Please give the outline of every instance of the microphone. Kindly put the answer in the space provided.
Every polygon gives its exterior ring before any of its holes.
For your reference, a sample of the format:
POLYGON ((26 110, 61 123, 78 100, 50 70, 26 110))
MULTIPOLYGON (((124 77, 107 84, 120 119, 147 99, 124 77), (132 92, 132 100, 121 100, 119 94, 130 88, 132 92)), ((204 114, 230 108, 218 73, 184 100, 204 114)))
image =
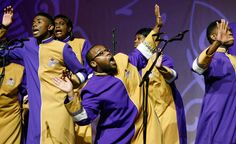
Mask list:
POLYGON ((159 42, 164 41, 166 40, 160 38, 161 35, 166 34, 165 32, 162 32, 154 34, 151 36, 156 36, 158 37, 154 40, 157 41, 161 41, 159 42))
POLYGON ((165 34, 167 33, 164 32, 158 33, 156 34, 151 35, 153 36, 157 36, 156 40, 154 41, 158 41, 163 42, 161 41, 168 42, 179 41, 183 39, 184 35, 190 30, 185 30, 179 33, 175 36, 167 40, 165 39, 159 38, 160 35, 165 34))
POLYGON ((159 32, 161 33, 156 33, 151 36, 157 36, 158 37, 163 34, 167 34, 164 32, 159 32))
POLYGON ((182 40, 184 36, 189 30, 185 30, 181 32, 172 38, 168 40, 168 42, 177 41, 181 41, 182 40))
POLYGON ((116 52, 116 44, 117 46, 116 35, 115 34, 117 30, 116 26, 115 28, 112 29, 112 40, 113 54, 117 53, 116 52))

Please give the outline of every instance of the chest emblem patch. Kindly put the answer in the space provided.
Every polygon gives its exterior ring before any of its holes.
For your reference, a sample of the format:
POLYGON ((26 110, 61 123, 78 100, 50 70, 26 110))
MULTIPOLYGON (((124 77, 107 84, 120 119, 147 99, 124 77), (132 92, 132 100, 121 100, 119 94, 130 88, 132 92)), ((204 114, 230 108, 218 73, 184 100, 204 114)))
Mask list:
POLYGON ((130 71, 129 70, 125 70, 125 77, 128 78, 129 78, 130 74, 130 71))
POLYGON ((59 61, 53 58, 50 58, 49 62, 48 60, 48 66, 51 67, 55 67, 59 62, 59 61))
POLYGON ((6 83, 6 85, 12 86, 16 83, 15 82, 13 78, 9 78, 6 83))

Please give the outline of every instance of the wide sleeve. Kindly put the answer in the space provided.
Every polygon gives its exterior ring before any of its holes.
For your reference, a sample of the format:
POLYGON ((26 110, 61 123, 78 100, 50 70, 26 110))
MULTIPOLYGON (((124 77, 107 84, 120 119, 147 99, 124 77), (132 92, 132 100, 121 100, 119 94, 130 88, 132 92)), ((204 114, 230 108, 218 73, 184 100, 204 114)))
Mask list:
POLYGON ((97 98, 98 97, 93 94, 85 90, 81 92, 81 97, 82 95, 83 99, 82 103, 79 96, 77 96, 70 100, 68 97, 66 98, 65 103, 66 108, 68 111, 73 117, 74 121, 80 125, 85 125, 89 124, 98 116, 99 112, 99 103, 97 98))
POLYGON ((67 44, 65 44, 63 51, 63 56, 64 62, 66 66, 71 72, 77 76, 81 83, 85 82, 85 81, 87 78, 87 72, 83 65, 80 63, 75 54, 72 50, 72 48, 67 44))
POLYGON ((178 74, 177 73, 174 69, 174 63, 173 59, 169 56, 164 54, 163 57, 162 61, 162 65, 165 69, 167 71, 162 71, 162 74, 166 75, 170 75, 172 76, 167 78, 165 77, 164 77, 166 81, 166 82, 171 83, 177 79, 178 78, 178 74))
POLYGON ((194 61, 192 65, 192 70, 197 73, 199 74, 203 74, 208 68, 212 60, 214 54, 210 55, 206 55, 208 54, 206 53, 208 49, 206 49, 198 56, 200 57, 197 57, 194 61))
POLYGON ((148 35, 143 42, 138 45, 136 49, 134 49, 134 51, 130 54, 129 55, 129 62, 135 66, 137 67, 138 71, 139 71, 146 66, 146 65, 148 61, 152 56, 154 51, 155 51, 156 47, 156 43, 155 41, 156 37, 154 36, 152 36, 156 33, 153 29, 148 35))
POLYGON ((82 58, 84 66, 86 69, 88 74, 91 74, 93 72, 92 68, 91 68, 86 60, 86 55, 91 47, 91 43, 88 41, 86 39, 83 45, 82 52, 82 58))

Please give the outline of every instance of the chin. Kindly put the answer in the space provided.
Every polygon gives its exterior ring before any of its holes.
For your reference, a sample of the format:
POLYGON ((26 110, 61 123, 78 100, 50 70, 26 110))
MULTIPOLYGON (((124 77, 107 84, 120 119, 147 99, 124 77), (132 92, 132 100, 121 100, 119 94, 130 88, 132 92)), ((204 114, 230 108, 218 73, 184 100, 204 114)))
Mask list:
POLYGON ((63 38, 59 36, 55 36, 56 39, 61 40, 65 40, 63 38))
POLYGON ((230 47, 234 45, 234 41, 231 41, 225 44, 227 47, 230 47))
POLYGON ((39 36, 35 35, 34 34, 34 38, 39 39, 39 36))
POLYGON ((116 75, 118 71, 117 72, 117 67, 114 67, 109 70, 109 74, 114 75, 116 75))

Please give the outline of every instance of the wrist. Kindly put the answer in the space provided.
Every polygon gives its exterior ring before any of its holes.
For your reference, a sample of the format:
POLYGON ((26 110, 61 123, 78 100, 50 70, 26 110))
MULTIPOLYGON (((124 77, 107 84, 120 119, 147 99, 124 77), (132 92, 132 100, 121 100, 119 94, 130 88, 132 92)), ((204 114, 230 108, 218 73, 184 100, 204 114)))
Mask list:
POLYGON ((219 40, 215 40, 215 44, 219 46, 222 46, 224 43, 223 42, 219 40))
POLYGON ((158 33, 160 31, 161 27, 162 26, 156 25, 153 27, 153 31, 154 31, 158 33))
POLYGON ((9 25, 7 26, 3 24, 2 25, 1 23, 0 28, 7 29, 9 28, 9 25))
POLYGON ((71 91, 66 94, 70 97, 73 97, 74 95, 74 93, 72 89, 71 91))

